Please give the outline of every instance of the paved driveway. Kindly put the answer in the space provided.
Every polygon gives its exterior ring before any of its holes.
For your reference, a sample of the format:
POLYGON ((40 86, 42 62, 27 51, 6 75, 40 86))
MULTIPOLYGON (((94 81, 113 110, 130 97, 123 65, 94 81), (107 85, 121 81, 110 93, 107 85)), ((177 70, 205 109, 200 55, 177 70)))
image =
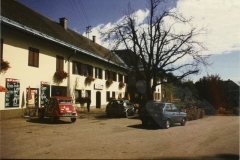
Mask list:
POLYGON ((117 117, 107 118, 103 109, 95 109, 88 113, 85 111, 81 111, 79 117, 75 123, 70 123, 70 119, 62 119, 53 124, 47 118, 41 121, 34 117, 27 119, 22 118, 6 120, 1 121, 1 158, 5 158, 12 159, 12 158, 25 159, 29 158, 34 159, 124 159, 179 159, 205 158, 232 159, 238 159, 239 153, 239 117, 231 116, 211 116, 200 120, 188 121, 185 126, 177 125, 168 129, 163 129, 153 126, 143 127, 140 120, 135 116, 128 118, 117 117))

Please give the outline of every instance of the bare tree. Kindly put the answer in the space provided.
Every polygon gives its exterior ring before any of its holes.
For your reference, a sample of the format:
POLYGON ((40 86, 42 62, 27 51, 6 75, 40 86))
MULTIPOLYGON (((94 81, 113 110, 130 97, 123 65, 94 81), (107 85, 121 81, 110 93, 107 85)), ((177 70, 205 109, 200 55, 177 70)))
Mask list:
POLYGON ((137 74, 141 75, 142 73, 147 85, 146 93, 151 100, 156 86, 167 82, 160 81, 158 80, 159 76, 168 74, 169 73, 174 73, 177 80, 182 79, 189 75, 198 73, 200 64, 207 66, 208 65, 207 60, 208 56, 204 55, 202 52, 206 50, 203 43, 199 41, 197 41, 195 37, 207 34, 207 30, 203 28, 198 29, 191 24, 192 18, 187 19, 179 13, 175 12, 171 12, 164 10, 158 14, 160 3, 165 3, 164 0, 148 0, 148 6, 149 14, 147 18, 146 23, 138 24, 138 20, 132 9, 130 3, 128 6, 128 12, 120 22, 113 28, 103 34, 107 39, 111 38, 116 50, 121 44, 125 49, 133 51, 135 57, 131 54, 125 55, 131 57, 133 68, 137 74), (181 32, 177 31, 180 25, 184 27, 181 32), (139 63, 138 59, 135 56, 140 57, 142 63, 139 63), (153 85, 151 85, 151 79, 153 79, 153 85))

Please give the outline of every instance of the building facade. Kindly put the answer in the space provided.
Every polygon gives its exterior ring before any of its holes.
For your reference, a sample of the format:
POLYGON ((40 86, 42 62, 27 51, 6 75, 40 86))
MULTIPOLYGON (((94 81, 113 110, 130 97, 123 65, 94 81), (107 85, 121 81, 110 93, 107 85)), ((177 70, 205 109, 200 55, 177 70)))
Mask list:
MULTIPOLYGON (((76 106, 79 107, 85 106, 85 98, 91 98, 91 108, 105 108, 109 100, 113 98, 127 98, 133 101, 140 102, 144 94, 144 82, 138 81, 137 76, 130 70, 131 66, 120 56, 95 42, 95 35, 91 40, 68 28, 67 25, 67 17, 60 18, 58 22, 53 21, 16 1, 12 0, 1 0, 1 14, 0 18, 1 26, 1 51, 0 49, 1 64, 5 63, 9 63, 10 68, 0 68, 0 85, 8 89, 8 92, 0 92, 0 106, 1 118, 7 118, 24 116, 26 109, 31 108, 35 109, 39 107, 43 107, 48 100, 49 97, 59 95, 72 97, 76 106)), ((154 100, 161 100, 161 86, 157 86, 154 95, 154 100)))
POLYGON ((105 107, 110 98, 124 98, 127 94, 127 87, 126 78, 129 71, 128 67, 124 64, 120 58, 110 51, 96 43, 94 38, 90 40, 73 31, 67 27, 67 18, 61 18, 59 24, 15 1, 11 1, 1 0, 1 56, 2 62, 9 62, 10 68, 5 72, 1 72, 0 77, 0 84, 8 89, 8 92, 0 92, 0 104, 1 118, 7 118, 21 116, 23 115, 23 109, 30 107, 39 107, 44 106, 50 96, 60 95, 73 97, 74 101, 78 106, 85 97, 91 98, 91 108, 98 108, 105 107))

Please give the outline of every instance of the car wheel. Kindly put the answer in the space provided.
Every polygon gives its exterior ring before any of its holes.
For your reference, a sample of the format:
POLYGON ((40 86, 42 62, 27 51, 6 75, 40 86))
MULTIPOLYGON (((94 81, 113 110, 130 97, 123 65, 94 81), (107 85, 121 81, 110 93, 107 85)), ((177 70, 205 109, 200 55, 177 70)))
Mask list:
POLYGON ((169 120, 170 119, 166 120, 164 124, 164 128, 167 129, 170 127, 170 121, 169 120))
POLYGON ((186 120, 187 119, 183 118, 181 124, 183 126, 185 126, 186 120))
POLYGON ((148 124, 147 121, 142 120, 142 125, 145 126, 148 124))
POLYGON ((110 117, 110 113, 108 113, 106 114, 108 118, 110 117))
POLYGON ((128 118, 129 114, 129 110, 128 109, 125 113, 125 117, 128 118))
POLYGON ((38 115, 39 120, 40 119, 44 119, 44 116, 41 110, 40 112, 39 110, 38 115))
POLYGON ((134 109, 133 108, 132 115, 133 117, 135 113, 134 109))
POLYGON ((71 122, 74 123, 76 120, 76 118, 71 118, 71 122))
POLYGON ((52 116, 50 118, 51 123, 55 122, 55 118, 56 117, 52 116))

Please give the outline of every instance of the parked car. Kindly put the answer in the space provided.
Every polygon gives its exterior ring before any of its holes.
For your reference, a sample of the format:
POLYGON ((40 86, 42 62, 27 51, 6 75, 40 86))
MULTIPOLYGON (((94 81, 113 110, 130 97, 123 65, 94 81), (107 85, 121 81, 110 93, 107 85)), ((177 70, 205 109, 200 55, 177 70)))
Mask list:
POLYGON ((121 99, 114 99, 112 100, 108 103, 106 107, 106 111, 107 117, 110 117, 112 115, 119 115, 127 117, 131 115, 134 115, 134 106, 129 100, 121 99))
POLYGON ((51 122, 53 122, 57 119, 62 118, 70 118, 71 120, 71 122, 75 122, 78 116, 78 113, 72 101, 73 101, 71 97, 57 96, 52 96, 54 97, 50 97, 49 101, 47 103, 43 108, 39 108, 38 111, 38 117, 40 118, 44 118, 44 116, 49 117, 50 117, 51 122))
POLYGON ((172 103, 168 103, 157 101, 148 101, 144 107, 140 110, 139 115, 140 120, 142 121, 142 125, 153 124, 155 123, 156 124, 160 125, 160 127, 167 129, 170 127, 170 124, 179 123, 183 126, 185 125, 187 118, 187 116, 185 112, 183 112, 175 106, 176 105, 172 103))

